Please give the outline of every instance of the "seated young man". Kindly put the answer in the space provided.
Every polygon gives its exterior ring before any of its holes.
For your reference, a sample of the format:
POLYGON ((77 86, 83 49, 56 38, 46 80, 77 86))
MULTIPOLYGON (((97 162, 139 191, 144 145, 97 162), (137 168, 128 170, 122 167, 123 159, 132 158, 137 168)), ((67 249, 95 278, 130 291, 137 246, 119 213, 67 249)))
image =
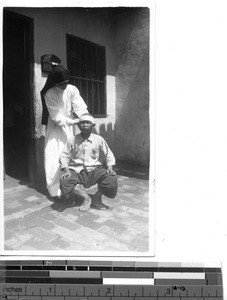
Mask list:
POLYGON ((73 142, 67 144, 60 157, 61 170, 64 172, 61 177, 60 186, 63 196, 67 199, 72 196, 78 196, 83 198, 83 202, 79 209, 82 211, 88 211, 91 205, 97 209, 108 209, 109 207, 102 202, 102 194, 110 198, 115 198, 117 191, 117 176, 113 169, 115 162, 115 157, 105 141, 101 136, 92 133, 92 129, 95 125, 94 117, 87 113, 81 116, 77 125, 80 129, 80 134, 75 135, 73 142), (97 183, 98 185, 98 191, 91 197, 87 194, 85 190, 81 189, 78 185, 83 185, 85 189, 97 183), (103 168, 100 155, 102 151, 106 160, 107 169, 103 168))

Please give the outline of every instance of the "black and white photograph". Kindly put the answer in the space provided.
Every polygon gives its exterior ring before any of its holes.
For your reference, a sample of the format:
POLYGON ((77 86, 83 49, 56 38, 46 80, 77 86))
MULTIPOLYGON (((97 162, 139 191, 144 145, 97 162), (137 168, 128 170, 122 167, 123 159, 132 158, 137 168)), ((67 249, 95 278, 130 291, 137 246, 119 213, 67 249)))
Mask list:
MULTIPOLYGON (((151 294, 143 292, 154 289, 156 297, 182 297, 226 299, 227 269, 227 220, 226 215, 227 183, 227 87, 227 2, 223 0, 154 0, 154 5, 139 1, 110 0, 105 3, 78 0, 73 3, 47 0, 40 3, 11 0, 2 0, 1 5, 2 28, 1 35, 2 54, 0 61, 2 68, 2 80, 0 84, 2 117, 0 134, 2 141, 0 155, 1 180, 0 215, 0 259, 2 279, 0 289, 3 298, 51 296, 54 290, 48 290, 39 272, 34 273, 43 284, 37 285, 37 281, 31 286, 31 277, 27 278, 29 289, 19 284, 24 280, 17 276, 25 270, 32 276, 30 264, 46 276, 51 268, 57 272, 71 272, 78 269, 90 275, 99 266, 102 270, 114 266, 111 272, 121 276, 113 286, 117 298, 149 298, 151 294), (168 273, 175 283, 167 281, 165 276, 159 277, 161 285, 152 274, 149 284, 138 286, 139 281, 137 277, 130 278, 128 290, 124 288, 126 273, 135 272, 139 277, 138 266, 144 270, 151 267, 162 268, 161 272, 167 276, 169 268, 176 267, 168 273), (188 267, 196 271, 196 276, 191 276, 188 267), (181 266, 178 282, 175 272, 181 266)), ((96 299, 101 295, 93 291, 100 287, 103 298, 116 298, 106 281, 101 284, 99 278, 91 288, 88 283, 79 297, 96 299)), ((73 290, 55 288, 59 297, 79 296, 74 280, 73 290)), ((59 283, 59 273, 51 272, 51 276, 59 283)), ((149 272, 145 271, 146 280, 149 272)))
POLYGON ((3 187, 2 220, 4 224, 1 247, 1 253, 9 255, 47 255, 144 256, 154 256, 154 75, 154 18, 155 12, 153 6, 113 6, 93 7, 67 6, 63 7, 25 6, 2 6, 2 32, 3 68, 2 72, 3 150, 3 187))

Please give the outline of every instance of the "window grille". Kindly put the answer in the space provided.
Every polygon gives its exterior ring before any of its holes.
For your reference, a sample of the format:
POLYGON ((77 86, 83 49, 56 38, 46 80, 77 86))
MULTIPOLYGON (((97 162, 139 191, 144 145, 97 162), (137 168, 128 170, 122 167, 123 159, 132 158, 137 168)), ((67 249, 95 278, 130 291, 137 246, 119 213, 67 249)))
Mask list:
POLYGON ((67 67, 70 72, 70 83, 76 86, 79 90, 82 97, 86 103, 88 107, 88 111, 95 117, 106 117, 106 60, 105 47, 96 44, 74 36, 67 34, 67 67))

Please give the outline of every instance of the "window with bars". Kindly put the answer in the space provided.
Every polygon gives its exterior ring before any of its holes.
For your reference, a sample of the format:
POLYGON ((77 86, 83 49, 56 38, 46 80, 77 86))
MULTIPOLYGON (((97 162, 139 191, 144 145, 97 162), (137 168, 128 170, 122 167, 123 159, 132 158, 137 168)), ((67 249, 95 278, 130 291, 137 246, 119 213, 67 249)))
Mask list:
POLYGON ((70 72, 70 83, 76 86, 79 90, 82 97, 86 103, 88 107, 88 111, 94 116, 99 117, 106 117, 106 62, 105 47, 96 44, 74 36, 67 34, 66 38, 67 44, 67 67, 70 72))

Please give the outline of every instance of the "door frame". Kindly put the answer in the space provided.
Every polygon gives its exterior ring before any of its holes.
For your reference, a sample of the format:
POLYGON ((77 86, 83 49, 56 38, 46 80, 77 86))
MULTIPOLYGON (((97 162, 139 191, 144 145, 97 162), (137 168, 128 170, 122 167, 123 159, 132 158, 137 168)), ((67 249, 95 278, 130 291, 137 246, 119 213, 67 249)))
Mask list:
MULTIPOLYGON (((34 46, 34 19, 20 14, 10 10, 10 8, 5 7, 3 10, 3 27, 4 25, 4 18, 10 17, 11 18, 18 19, 24 22, 26 29, 26 54, 28 54, 28 66, 27 64, 29 81, 28 86, 28 99, 29 106, 28 135, 28 175, 29 181, 34 182, 35 180, 35 143, 34 138, 35 126, 34 103, 34 46)), ((3 63, 4 65, 4 60, 3 63)))

